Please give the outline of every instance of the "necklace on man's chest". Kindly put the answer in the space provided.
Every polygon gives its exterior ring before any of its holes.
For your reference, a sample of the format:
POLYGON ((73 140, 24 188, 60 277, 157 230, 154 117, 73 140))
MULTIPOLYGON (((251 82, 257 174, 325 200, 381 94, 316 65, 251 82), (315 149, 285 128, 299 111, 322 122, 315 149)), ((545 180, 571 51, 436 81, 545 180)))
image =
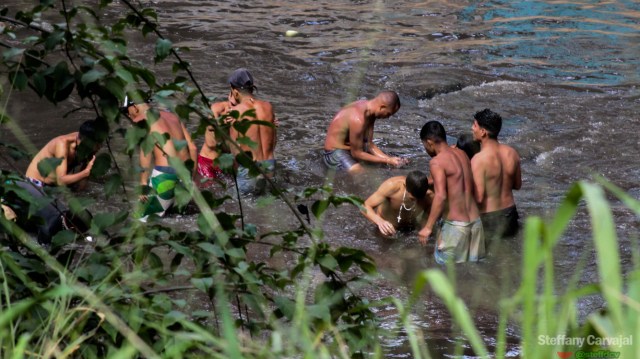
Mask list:
POLYGON ((415 202, 411 208, 406 207, 405 204, 406 191, 406 187, 405 187, 403 195, 403 197, 401 205, 399 209, 399 211, 397 219, 398 223, 400 223, 402 216, 402 211, 403 209, 408 212, 409 212, 413 211, 416 207, 417 203, 417 201, 415 202))

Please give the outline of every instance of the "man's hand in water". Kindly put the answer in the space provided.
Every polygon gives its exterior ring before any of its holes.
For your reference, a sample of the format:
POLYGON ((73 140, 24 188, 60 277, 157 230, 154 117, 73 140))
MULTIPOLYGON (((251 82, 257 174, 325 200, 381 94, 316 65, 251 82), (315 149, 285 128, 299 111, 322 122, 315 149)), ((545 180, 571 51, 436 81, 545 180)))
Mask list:
POLYGON ((427 227, 425 227, 418 233, 418 237, 420 242, 422 246, 426 246, 428 240, 432 233, 432 229, 427 227))
POLYGON ((390 222, 383 220, 378 223, 377 224, 380 231, 383 235, 390 236, 395 234, 396 232, 395 228, 390 222))
POLYGON ((395 167, 401 167, 408 164, 409 162, 409 160, 404 158, 398 157, 392 157, 391 159, 390 157, 390 162, 389 164, 395 167))

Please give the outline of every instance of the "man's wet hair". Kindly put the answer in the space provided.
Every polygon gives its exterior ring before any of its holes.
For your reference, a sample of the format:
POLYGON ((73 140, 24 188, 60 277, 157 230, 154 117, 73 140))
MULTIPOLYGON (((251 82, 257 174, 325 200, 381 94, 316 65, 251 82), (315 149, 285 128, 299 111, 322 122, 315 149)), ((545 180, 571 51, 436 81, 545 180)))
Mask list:
POLYGON ((79 131, 79 140, 88 139, 97 142, 99 137, 97 120, 88 120, 84 122, 80 125, 79 131))
POLYGON ((493 139, 497 139, 501 129, 502 123, 502 119, 500 115, 487 108, 474 114, 474 118, 477 122, 479 126, 487 131, 489 138, 493 139))
POLYGON ((423 172, 415 170, 409 173, 406 178, 406 189, 413 197, 417 199, 424 199, 429 188, 427 174, 423 172))
POLYGON ((442 142, 442 141, 446 142, 446 132, 443 125, 437 121, 428 121, 422 128, 420 134, 420 138, 423 142, 427 140, 432 140, 437 143, 442 142))
POLYGON ((480 143, 474 140, 473 135, 468 133, 466 133, 459 136, 457 140, 456 147, 464 151, 468 157, 470 159, 481 150, 480 143))
POLYGON ((379 93, 377 97, 378 97, 386 104, 391 108, 399 108, 401 105, 399 97, 396 92, 392 91, 384 91, 380 93, 379 93))
POLYGON ((98 118, 92 120, 88 120, 82 123, 78 131, 78 137, 80 141, 84 141, 91 145, 100 144, 104 142, 107 138, 109 134, 109 126, 105 118, 98 117, 98 118))

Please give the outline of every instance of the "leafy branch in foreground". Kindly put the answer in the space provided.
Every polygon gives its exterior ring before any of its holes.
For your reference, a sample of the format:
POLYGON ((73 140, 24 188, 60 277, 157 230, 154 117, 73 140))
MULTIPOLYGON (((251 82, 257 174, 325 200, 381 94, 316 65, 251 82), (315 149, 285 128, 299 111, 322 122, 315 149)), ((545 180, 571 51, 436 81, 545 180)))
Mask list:
MULTIPOLYGON (((103 357, 107 355, 167 357, 244 355, 250 357, 279 357, 300 352, 319 353, 334 352, 349 355, 378 350, 377 331, 371 306, 351 289, 362 274, 374 274, 375 268, 370 258, 360 250, 330 247, 323 240, 320 229, 309 229, 282 190, 276 192, 298 219, 299 227, 262 237, 261 245, 270 245, 272 257, 285 252, 293 255, 293 265, 288 268, 272 268, 268 263, 249 260, 247 253, 259 235, 256 226, 244 224, 244 216, 222 210, 228 197, 195 188, 185 164, 171 160, 184 184, 176 190, 178 204, 195 203, 199 209, 195 228, 184 230, 160 224, 143 225, 130 219, 131 208, 124 184, 135 175, 136 165, 118 163, 123 158, 131 160, 135 148, 153 146, 147 127, 122 125, 119 107, 126 95, 140 101, 153 94, 154 99, 188 121, 195 115, 202 125, 213 125, 220 136, 227 136, 218 119, 210 119, 208 101, 180 54, 187 49, 177 49, 159 31, 156 13, 151 9, 138 10, 128 1, 121 2, 131 11, 114 19, 100 13, 95 8, 63 1, 47 1, 9 16, 9 8, 0 10, 0 21, 12 24, 0 33, 0 44, 3 48, 0 70, 18 92, 29 90, 43 100, 68 109, 71 97, 78 105, 70 114, 96 117, 103 126, 101 135, 107 139, 109 154, 100 155, 91 176, 102 176, 105 199, 122 199, 123 207, 109 212, 98 208, 96 199, 65 193, 73 212, 89 207, 95 211, 89 225, 90 244, 71 230, 62 230, 54 237, 48 252, 23 232, 25 228, 1 218, 0 240, 10 246, 0 249, 2 289, 0 331, 12 334, 0 338, 0 355, 103 357), (156 36, 155 47, 130 54, 127 38, 156 36), (172 57, 177 60, 158 77, 143 60, 150 51, 159 67, 172 57), (288 325, 295 325, 291 332, 304 332, 284 347, 280 338, 288 325), (324 280, 311 284, 312 272, 324 273, 324 280), (174 78, 169 82, 160 81, 170 73, 174 78)), ((16 172, 3 170, 0 176, 0 198, 18 197, 25 202, 29 216, 46 204, 10 184, 21 179, 16 172)), ((358 201, 318 191, 311 211, 319 219, 328 205, 358 201)), ((3 127, 19 129, 17 120, 3 115, 3 127)), ((121 5, 102 0, 99 9, 121 5)), ((21 148, 6 146, 16 156, 21 148)), ((246 158, 235 158, 245 164, 246 158)))

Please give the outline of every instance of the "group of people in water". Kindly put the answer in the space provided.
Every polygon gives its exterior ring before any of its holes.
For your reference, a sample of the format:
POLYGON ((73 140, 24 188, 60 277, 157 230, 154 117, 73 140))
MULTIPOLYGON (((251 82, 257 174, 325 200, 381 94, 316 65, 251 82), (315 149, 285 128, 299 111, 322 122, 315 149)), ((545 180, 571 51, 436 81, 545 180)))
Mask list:
MULTIPOLYGON (((450 260, 457 262, 476 261, 484 257, 493 240, 514 236, 518 229, 518 217, 513 192, 522 186, 520 158, 516 150, 507 145, 499 143, 498 138, 502 125, 502 117, 488 108, 475 113, 470 135, 460 136, 456 145, 448 145, 445 127, 438 121, 428 121, 420 130, 420 139, 426 151, 432 159, 429 163, 429 175, 420 171, 412 171, 406 176, 398 176, 387 179, 364 203, 363 215, 378 227, 379 231, 386 236, 393 235, 398 229, 419 227, 418 239, 424 246, 432 235, 436 238, 434 255, 437 263, 443 264, 450 260)), ((373 137, 376 120, 390 117, 400 109, 400 99, 394 91, 384 91, 371 100, 361 100, 350 104, 341 109, 330 123, 324 146, 324 162, 329 167, 355 174, 362 172, 362 162, 380 163, 398 167, 407 164, 405 159, 387 155, 374 144, 373 137)))
MULTIPOLYGON (((377 227, 382 235, 391 236, 399 230, 419 227, 418 239, 424 246, 432 235, 436 238, 435 255, 437 263, 476 261, 484 256, 491 240, 515 235, 518 228, 518 216, 512 191, 521 187, 520 157, 512 147, 499 143, 498 138, 502 124, 502 117, 488 108, 475 114, 470 135, 459 136, 457 145, 449 146, 444 126, 436 121, 426 122, 420 132, 420 140, 430 157, 429 174, 415 170, 406 176, 397 176, 387 179, 364 203, 362 214, 377 227)), ((237 186, 241 193, 262 193, 266 188, 266 179, 273 176, 276 168, 275 152, 278 122, 271 104, 255 97, 256 86, 248 69, 241 68, 233 72, 228 81, 230 88, 227 100, 211 104, 212 119, 220 119, 229 125, 224 137, 219 134, 220 128, 211 124, 206 127, 203 144, 199 152, 185 126, 175 114, 161 107, 157 108, 156 116, 149 118, 149 111, 156 105, 152 102, 126 102, 121 111, 137 126, 147 126, 154 143, 150 150, 141 149, 139 155, 140 172, 139 185, 152 188, 151 194, 140 194, 141 209, 137 214, 138 219, 145 221, 152 215, 163 216, 173 204, 175 188, 180 182, 176 169, 171 166, 170 158, 194 162, 194 179, 200 186, 218 182, 226 176, 215 161, 224 151, 234 155, 245 154, 259 168, 257 172, 237 162, 234 167, 237 186), (248 121, 245 126, 236 126, 236 121, 248 121)), ((401 108, 400 99, 394 91, 382 91, 374 99, 356 101, 340 109, 328 126, 322 159, 328 168, 356 175, 364 171, 363 163, 381 164, 400 168, 408 163, 407 159, 388 155, 373 142, 375 120, 389 118, 401 108)), ((79 131, 54 138, 34 157, 25 174, 26 180, 19 186, 39 189, 48 186, 81 186, 90 175, 100 143, 96 120, 92 120, 82 124, 79 131), (78 155, 79 148, 86 148, 82 160, 78 155), (52 168, 47 172, 45 164, 52 168)))

